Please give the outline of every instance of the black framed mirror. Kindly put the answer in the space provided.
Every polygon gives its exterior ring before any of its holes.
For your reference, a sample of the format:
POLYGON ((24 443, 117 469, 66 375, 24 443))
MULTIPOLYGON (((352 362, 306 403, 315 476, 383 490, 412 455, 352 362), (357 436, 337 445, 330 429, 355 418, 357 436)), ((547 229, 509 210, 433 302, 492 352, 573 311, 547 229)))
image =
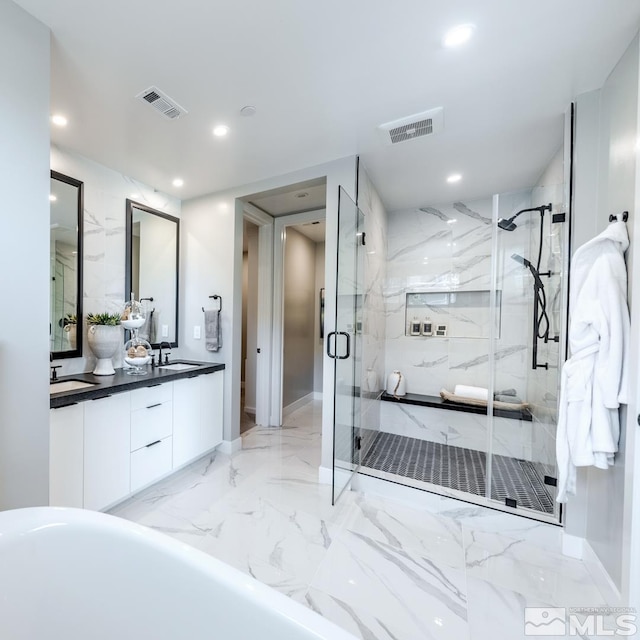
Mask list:
POLYGON ((139 336, 149 341, 153 348, 158 348, 161 342, 168 342, 173 348, 178 346, 179 224, 179 219, 167 214, 131 200, 126 200, 126 265, 125 300, 130 299, 131 293, 144 304, 147 314, 147 321, 139 331, 139 336))
POLYGON ((50 351, 54 359, 80 357, 82 353, 83 245, 83 182, 51 170, 50 181, 50 351))

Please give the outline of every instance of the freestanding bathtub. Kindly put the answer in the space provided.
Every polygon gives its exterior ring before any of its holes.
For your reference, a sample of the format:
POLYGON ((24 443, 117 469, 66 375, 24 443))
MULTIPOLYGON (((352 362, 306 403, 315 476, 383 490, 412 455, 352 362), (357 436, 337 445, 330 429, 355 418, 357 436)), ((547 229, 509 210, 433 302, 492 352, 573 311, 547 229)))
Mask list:
POLYGON ((0 639, 8 640, 354 640, 353 636, 296 602, 217 560, 164 535, 112 516, 89 511, 43 507, 0 512, 0 639))

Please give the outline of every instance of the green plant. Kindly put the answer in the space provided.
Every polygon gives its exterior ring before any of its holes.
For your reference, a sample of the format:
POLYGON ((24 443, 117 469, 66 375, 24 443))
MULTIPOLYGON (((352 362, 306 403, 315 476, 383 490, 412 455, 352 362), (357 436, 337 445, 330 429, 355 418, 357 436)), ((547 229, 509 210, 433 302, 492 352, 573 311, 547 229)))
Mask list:
POLYGON ((77 315, 75 314, 66 314, 65 318, 63 320, 63 324, 65 327, 69 325, 76 325, 77 323, 77 315))
POLYGON ((87 314, 86 319, 88 325, 99 325, 116 326, 120 324, 120 314, 111 314, 105 312, 101 313, 93 313, 87 314))

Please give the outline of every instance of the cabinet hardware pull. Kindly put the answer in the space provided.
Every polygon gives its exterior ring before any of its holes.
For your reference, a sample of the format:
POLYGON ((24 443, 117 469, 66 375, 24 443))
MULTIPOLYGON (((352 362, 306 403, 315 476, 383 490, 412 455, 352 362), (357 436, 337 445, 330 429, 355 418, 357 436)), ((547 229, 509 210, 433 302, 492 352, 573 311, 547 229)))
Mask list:
POLYGON ((161 386, 162 383, 156 383, 158 384, 147 385, 147 388, 151 388, 161 386))
POLYGON ((148 448, 153 447, 153 446, 158 444, 161 443, 161 440, 157 440, 157 441, 151 443, 147 445, 146 444, 146 448, 148 448))
POLYGON ((158 403, 145 407, 148 409, 154 408, 162 405, 162 403, 158 403))
POLYGON ((73 406, 78 404, 78 402, 73 402, 71 403, 65 404, 57 407, 53 407, 53 409, 58 409, 73 406))
POLYGON ((97 398, 92 398, 92 401, 96 401, 96 400, 108 398, 112 396, 112 394, 108 394, 97 398))

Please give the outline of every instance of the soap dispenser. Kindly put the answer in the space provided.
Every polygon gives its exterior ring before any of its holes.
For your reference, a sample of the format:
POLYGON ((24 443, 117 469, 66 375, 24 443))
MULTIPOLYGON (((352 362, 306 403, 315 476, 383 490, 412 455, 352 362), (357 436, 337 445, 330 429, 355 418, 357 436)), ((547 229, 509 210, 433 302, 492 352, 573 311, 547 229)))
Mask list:
POLYGON ((423 336, 432 336, 433 334, 433 325, 430 317, 426 317, 423 321, 422 324, 422 328, 421 332, 423 336))
POLYGON ((421 333, 421 323, 419 319, 415 316, 414 317, 410 323, 410 335, 413 336, 419 336, 421 333))

